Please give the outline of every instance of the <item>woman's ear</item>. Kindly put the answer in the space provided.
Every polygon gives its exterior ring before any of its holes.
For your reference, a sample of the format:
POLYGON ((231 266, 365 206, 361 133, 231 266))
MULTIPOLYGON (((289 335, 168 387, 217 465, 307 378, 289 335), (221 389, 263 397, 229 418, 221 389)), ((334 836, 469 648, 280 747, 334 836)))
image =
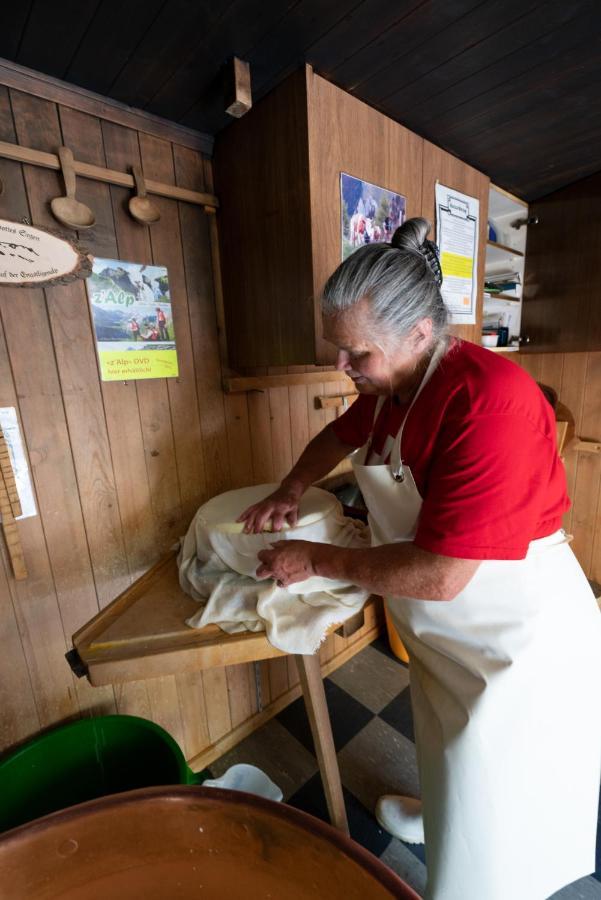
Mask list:
POLYGON ((417 323, 411 333, 411 338, 412 348, 415 353, 423 353, 430 347, 432 339, 433 327, 433 321, 429 318, 424 318, 417 323))

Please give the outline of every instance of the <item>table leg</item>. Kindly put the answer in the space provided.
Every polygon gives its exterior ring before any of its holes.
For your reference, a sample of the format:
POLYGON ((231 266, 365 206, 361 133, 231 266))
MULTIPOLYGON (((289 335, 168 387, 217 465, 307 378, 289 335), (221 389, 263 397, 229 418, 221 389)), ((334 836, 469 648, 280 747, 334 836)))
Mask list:
POLYGON ((319 656, 315 655, 295 655, 306 708, 312 733, 331 823, 336 827, 348 835, 349 831, 336 752, 333 738, 320 667, 319 656))

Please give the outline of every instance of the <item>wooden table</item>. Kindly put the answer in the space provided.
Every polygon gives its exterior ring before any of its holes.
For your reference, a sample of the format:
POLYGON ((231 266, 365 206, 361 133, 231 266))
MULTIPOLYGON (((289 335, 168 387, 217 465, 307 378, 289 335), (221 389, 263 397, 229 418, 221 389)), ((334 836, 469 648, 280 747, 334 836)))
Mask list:
MULTIPOLYGON (((198 611, 198 603, 182 591, 179 585, 175 552, 158 563, 73 636, 73 650, 66 655, 73 670, 79 676, 86 675, 92 685, 98 686, 251 662, 286 655, 269 643, 264 633, 245 632, 229 635, 213 624, 196 630, 185 624, 185 620, 198 611)), ((348 835, 348 826, 337 759, 321 674, 318 654, 296 656, 302 690, 313 737, 331 823, 348 835)), ((346 622, 344 634, 348 635, 353 627, 346 622)), ((361 613, 354 627, 361 627, 363 614, 361 613)))

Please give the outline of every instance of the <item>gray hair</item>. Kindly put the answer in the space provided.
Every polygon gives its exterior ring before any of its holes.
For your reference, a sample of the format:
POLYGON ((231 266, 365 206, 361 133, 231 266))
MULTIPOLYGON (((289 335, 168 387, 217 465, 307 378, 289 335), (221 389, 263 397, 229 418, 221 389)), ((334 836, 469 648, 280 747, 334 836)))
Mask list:
POLYGON ((403 340, 422 319, 429 318, 433 324, 433 343, 446 337, 448 329, 448 314, 440 292, 442 277, 436 245, 426 239, 431 226, 425 218, 415 217, 407 220, 396 230, 390 243, 377 243, 365 245, 356 251, 339 266, 326 282, 321 298, 322 310, 326 316, 346 311, 365 298, 369 303, 375 326, 383 337, 403 340))

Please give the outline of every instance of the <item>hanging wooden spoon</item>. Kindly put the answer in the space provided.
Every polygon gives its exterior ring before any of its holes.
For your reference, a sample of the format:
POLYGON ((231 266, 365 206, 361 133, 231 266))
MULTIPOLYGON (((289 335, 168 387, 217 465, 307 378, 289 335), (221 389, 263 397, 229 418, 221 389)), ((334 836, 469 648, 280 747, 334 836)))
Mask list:
POLYGON ((73 165, 73 155, 70 149, 64 146, 59 148, 58 155, 65 184, 66 196, 55 198, 51 200, 51 210, 57 220, 68 227, 79 230, 92 227, 95 223, 95 217, 91 210, 84 204, 75 199, 76 183, 76 178, 73 165))
POLYGON ((130 198, 129 203, 129 211, 133 218, 141 224, 150 225, 159 221, 160 217, 160 212, 157 206, 147 197, 145 181, 140 166, 134 165, 132 169, 136 190, 136 196, 130 198))

